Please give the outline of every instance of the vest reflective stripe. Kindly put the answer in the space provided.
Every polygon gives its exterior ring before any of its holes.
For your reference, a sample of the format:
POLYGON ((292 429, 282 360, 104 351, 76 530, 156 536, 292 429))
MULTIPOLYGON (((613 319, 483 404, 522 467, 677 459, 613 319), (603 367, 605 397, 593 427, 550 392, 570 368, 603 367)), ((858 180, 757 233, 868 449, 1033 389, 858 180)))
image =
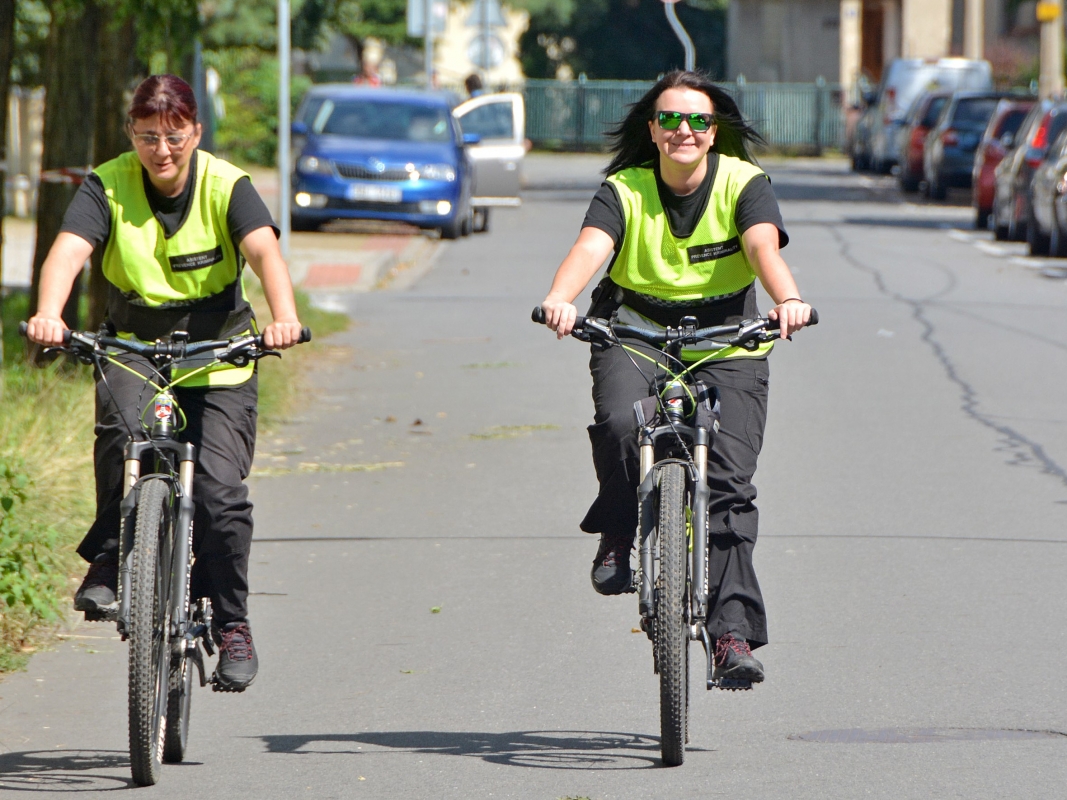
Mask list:
POLYGON ((764 174, 758 167, 740 159, 720 155, 707 207, 690 237, 676 238, 670 229, 666 213, 661 203, 653 170, 647 167, 622 170, 607 179, 617 191, 626 219, 625 235, 611 269, 611 278, 619 285, 640 293, 671 300, 701 299, 733 293, 751 284, 756 277, 743 251, 734 218, 739 194, 753 178, 764 174))
POLYGON ((144 190, 141 165, 136 153, 128 152, 98 167, 95 172, 102 181, 111 211, 111 232, 103 259, 103 273, 110 283, 135 303, 151 307, 178 305, 219 294, 239 277, 239 256, 234 247, 226 216, 234 183, 248 174, 204 151, 198 151, 196 177, 188 215, 180 228, 168 239, 161 224, 152 212, 144 190))
MULTIPOLYGON (((103 274, 131 303, 152 308, 177 307, 221 293, 240 278, 241 263, 228 227, 227 214, 234 184, 248 173, 203 151, 198 151, 194 186, 188 215, 178 230, 168 240, 162 225, 153 213, 144 190, 141 164, 135 152, 128 152, 97 167, 95 172, 102 182, 111 212, 111 230, 103 258, 103 274)), ((239 385, 252 377, 254 365, 238 368, 228 364, 220 364, 181 385, 189 387, 239 385)), ((175 378, 184 371, 174 370, 175 378)))

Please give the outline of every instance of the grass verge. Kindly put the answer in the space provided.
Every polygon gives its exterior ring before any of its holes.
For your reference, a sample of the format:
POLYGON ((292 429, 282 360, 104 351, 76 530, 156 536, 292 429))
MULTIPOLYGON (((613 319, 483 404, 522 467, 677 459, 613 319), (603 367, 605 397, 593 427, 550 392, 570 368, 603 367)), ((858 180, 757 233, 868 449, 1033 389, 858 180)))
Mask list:
MULTIPOLYGON (((93 442, 94 386, 90 369, 57 362, 41 370, 23 362, 24 343, 17 335, 17 323, 27 317, 27 296, 13 293, 3 300, 4 365, 0 365, 0 673, 22 668, 31 653, 52 634, 65 613, 85 566, 73 551, 94 517, 93 442)), ((260 365, 260 421, 266 429, 285 420, 300 399, 303 382, 297 378, 314 360, 322 339, 347 327, 346 316, 313 308, 304 294, 296 293, 301 320, 315 332, 313 344, 288 350, 283 359, 265 359, 260 365)), ((260 292, 254 289, 249 292, 261 319, 271 319, 260 292)))

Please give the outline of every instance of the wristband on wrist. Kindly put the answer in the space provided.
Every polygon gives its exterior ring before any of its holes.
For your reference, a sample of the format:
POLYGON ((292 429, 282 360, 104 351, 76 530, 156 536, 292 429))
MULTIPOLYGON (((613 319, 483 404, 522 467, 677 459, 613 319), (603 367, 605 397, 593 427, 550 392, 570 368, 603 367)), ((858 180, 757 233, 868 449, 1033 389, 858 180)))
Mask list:
POLYGON ((801 302, 805 302, 800 298, 795 297, 791 297, 783 300, 777 305, 781 305, 787 302, 794 301, 801 302))

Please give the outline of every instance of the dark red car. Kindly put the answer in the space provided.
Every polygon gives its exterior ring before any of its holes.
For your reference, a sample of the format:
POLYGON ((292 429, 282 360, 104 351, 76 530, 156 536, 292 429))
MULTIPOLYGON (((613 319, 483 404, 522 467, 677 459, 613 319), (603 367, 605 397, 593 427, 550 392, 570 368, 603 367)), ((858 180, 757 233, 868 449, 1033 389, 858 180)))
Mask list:
POLYGON ((905 192, 913 192, 917 191, 923 178, 924 164, 924 144, 926 136, 934 126, 942 110, 953 94, 949 92, 930 92, 921 95, 914 101, 905 119, 903 132, 900 137, 901 149, 898 158, 900 169, 898 177, 901 190, 905 192))
POLYGON ((1032 99, 1018 99, 1011 98, 1001 100, 989 121, 976 152, 972 184, 972 204, 976 211, 975 228, 982 230, 986 229, 993 209, 995 190, 994 170, 1014 144, 1014 140, 1024 119, 1036 102, 1032 99))

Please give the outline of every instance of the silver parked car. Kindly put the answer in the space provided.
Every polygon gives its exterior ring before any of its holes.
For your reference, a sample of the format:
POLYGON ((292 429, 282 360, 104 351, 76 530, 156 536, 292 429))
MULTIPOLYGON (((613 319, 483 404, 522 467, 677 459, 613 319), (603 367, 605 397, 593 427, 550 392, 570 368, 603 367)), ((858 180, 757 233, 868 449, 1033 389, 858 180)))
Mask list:
POLYGON ((959 58, 923 59, 894 59, 885 69, 882 81, 875 96, 871 99, 867 122, 868 128, 866 141, 869 153, 853 153, 853 161, 867 162, 874 171, 887 173, 896 165, 901 143, 899 137, 904 128, 907 111, 921 93, 935 91, 989 91, 993 89, 992 68, 988 61, 959 58))

